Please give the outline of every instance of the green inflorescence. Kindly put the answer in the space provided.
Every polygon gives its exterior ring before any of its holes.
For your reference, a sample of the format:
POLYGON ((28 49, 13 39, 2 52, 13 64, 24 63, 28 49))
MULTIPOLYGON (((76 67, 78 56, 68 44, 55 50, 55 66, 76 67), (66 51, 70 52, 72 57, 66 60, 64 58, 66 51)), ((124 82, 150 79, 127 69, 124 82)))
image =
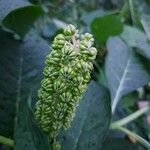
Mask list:
POLYGON ((45 63, 45 67, 43 72, 44 76, 43 80, 41 82, 41 87, 38 92, 38 97, 39 99, 36 104, 36 109, 35 116, 38 123, 45 133, 48 134, 49 138, 56 138, 61 128, 62 129, 67 129, 70 125, 70 124, 74 117, 76 108, 82 95, 85 91, 87 87, 87 84, 90 79, 90 74, 93 67, 92 61, 95 59, 97 52, 96 48, 92 47, 94 40, 92 34, 86 33, 80 37, 79 36, 78 31, 74 26, 70 24, 64 30, 63 34, 58 34, 54 39, 52 46, 52 50, 50 54, 46 58, 45 63))

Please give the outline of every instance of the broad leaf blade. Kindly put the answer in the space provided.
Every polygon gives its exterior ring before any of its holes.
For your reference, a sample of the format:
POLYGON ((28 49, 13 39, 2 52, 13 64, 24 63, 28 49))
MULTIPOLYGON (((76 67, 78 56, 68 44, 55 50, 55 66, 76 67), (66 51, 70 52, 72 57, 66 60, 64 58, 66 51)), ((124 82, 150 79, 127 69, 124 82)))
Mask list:
POLYGON ((137 48, 137 52, 150 60, 150 43, 146 40, 142 39, 144 40, 137 41, 135 48, 136 47, 137 48))
POLYGON ((131 92, 142 86, 146 85, 150 80, 150 78, 142 62, 137 54, 133 51, 118 37, 113 37, 115 38, 110 38, 107 43, 107 46, 108 54, 106 58, 106 62, 105 66, 106 76, 108 80, 108 83, 111 94, 112 104, 112 112, 114 113, 115 110, 118 103, 122 96, 131 92))
POLYGON ((124 28, 123 33, 122 31, 121 37, 129 47, 136 47, 137 43, 137 41, 142 41, 140 40, 144 41, 142 40, 147 40, 147 38, 145 34, 141 31, 135 27, 133 27, 125 25, 124 28))
POLYGON ((46 56, 49 50, 49 45, 34 32, 29 33, 22 42, 14 40, 12 36, 9 34, 1 31, 0 38, 0 82, 0 105, 3 109, 0 114, 1 115, 0 126, 0 131, 2 135, 9 137, 13 137, 13 131, 14 133, 15 147, 14 149, 18 150, 22 149, 23 150, 41 150, 41 149, 45 150, 47 148, 41 148, 46 146, 46 141, 43 135, 40 131, 36 132, 37 128, 34 124, 33 115, 29 110, 27 103, 32 94, 32 102, 36 101, 36 97, 35 97, 38 86, 41 79, 43 65, 45 56, 46 56), (42 143, 39 145, 37 144, 42 143), (14 124, 15 121, 15 125, 14 124), (15 130, 14 129, 15 126, 15 130))
POLYGON ((126 43, 131 47, 137 48, 136 49, 136 51, 140 54, 149 59, 150 59, 150 54, 149 52, 150 48, 150 44, 148 40, 146 35, 142 32, 136 28, 135 27, 125 26, 123 33, 122 32, 121 37, 125 42, 126 43))
POLYGON ((31 32, 31 33, 26 36, 22 44, 21 43, 21 47, 20 51, 22 51, 21 56, 23 60, 21 65, 22 69, 21 74, 20 72, 21 77, 19 77, 21 81, 20 82, 20 86, 19 90, 20 94, 20 98, 21 99, 16 102, 20 104, 19 105, 17 117, 18 118, 16 123, 17 123, 14 137, 16 141, 15 148, 15 150, 19 150, 21 146, 22 150, 34 150, 32 149, 38 150, 42 150, 41 149, 45 150, 47 147, 46 143, 41 141, 45 140, 42 133, 40 133, 40 136, 37 136, 38 132, 35 132, 34 126, 35 126, 33 118, 33 114, 30 114, 30 112, 27 107, 29 106, 27 105, 26 105, 31 94, 31 98, 34 103, 36 101, 37 89, 41 80, 41 76, 43 68, 44 59, 49 51, 49 46, 46 41, 45 41, 36 34, 31 32), (41 143, 41 145, 37 144, 41 143))
MULTIPOLYGON (((15 150, 21 150, 19 149, 26 150, 49 150, 49 146, 50 146, 47 139, 47 136, 42 133, 37 126, 36 121, 35 122, 33 111, 30 110, 26 99, 22 100, 20 103, 20 105, 18 119, 18 126, 15 132, 15 137, 14 135, 15 141, 15 150)), ((31 99, 30 94, 28 98, 31 99)))
POLYGON ((111 111, 110 110, 110 104, 108 91, 105 88, 98 85, 93 81, 89 84, 89 86, 86 93, 81 101, 76 113, 76 115, 72 123, 70 128, 64 133, 62 134, 60 138, 62 147, 62 150, 82 150, 84 149, 89 150, 93 150, 100 149, 102 146, 103 141, 107 134, 111 117, 110 116, 111 111))
POLYGON ((0 24, 4 18, 12 11, 18 8, 27 6, 32 5, 26 0, 0 0, 0 12, 1 10, 0 17, 0 24))
POLYGON ((36 19, 43 14, 43 12, 40 6, 36 6, 32 5, 31 6, 27 6, 22 8, 19 8, 13 11, 6 16, 2 23, 5 27, 6 28, 10 29, 8 30, 10 31, 17 34, 21 37, 25 37, 24 36, 29 30, 36 19))
POLYGON ((120 18, 116 16, 112 15, 106 15, 108 16, 99 17, 94 19, 91 25, 91 30, 93 34, 94 35, 97 42, 100 43, 105 43, 108 38, 110 37, 108 36, 112 36, 117 35, 121 33, 123 28, 123 24, 121 22, 120 18))
POLYGON ((16 48, 19 47, 19 43, 16 41, 11 39, 10 35, 0 30, 0 113, 1 111, 0 116, 1 120, 0 121, 0 131, 1 135, 8 137, 13 137, 14 122, 15 112, 15 104, 17 92, 18 71, 17 67, 15 66, 17 65, 19 61, 19 57, 16 57, 19 55, 19 51, 16 51, 16 48), (11 67, 12 65, 13 64, 14 64, 13 67, 11 67), (13 60, 13 63, 12 62, 11 60, 13 60), (10 54, 14 53, 13 54, 13 55, 10 54))

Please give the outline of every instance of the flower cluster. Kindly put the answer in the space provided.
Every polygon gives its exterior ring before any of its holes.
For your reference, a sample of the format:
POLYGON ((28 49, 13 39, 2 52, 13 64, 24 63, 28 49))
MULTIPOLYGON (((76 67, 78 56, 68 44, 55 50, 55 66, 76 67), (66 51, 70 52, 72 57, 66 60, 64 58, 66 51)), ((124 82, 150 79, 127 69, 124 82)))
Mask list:
POLYGON ((78 30, 72 25, 68 25, 64 30, 63 34, 58 34, 54 39, 52 46, 52 50, 50 54, 46 58, 45 63, 45 67, 43 72, 44 76, 43 80, 41 82, 41 87, 38 92, 38 97, 39 99, 36 104, 36 109, 35 116, 41 128, 47 133, 50 138, 55 138, 58 134, 61 129, 65 129, 69 127, 72 120, 74 116, 76 108, 82 95, 85 91, 87 87, 87 84, 90 79, 90 74, 93 67, 92 61, 95 59, 97 52, 96 48, 92 47, 94 40, 91 34, 86 33, 79 38, 78 30))

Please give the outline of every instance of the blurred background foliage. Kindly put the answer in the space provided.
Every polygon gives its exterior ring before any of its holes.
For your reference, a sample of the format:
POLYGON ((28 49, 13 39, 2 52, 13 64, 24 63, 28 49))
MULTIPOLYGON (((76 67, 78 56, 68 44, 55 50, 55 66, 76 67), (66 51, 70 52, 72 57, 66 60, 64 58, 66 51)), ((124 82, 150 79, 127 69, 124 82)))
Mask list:
MULTIPOLYGON (((132 150, 141 150, 150 149, 150 115, 148 112, 130 123, 125 125, 126 128, 140 136, 142 138, 136 138, 127 132, 114 130, 110 129, 110 123, 119 120, 132 114, 136 111, 149 105, 150 97, 150 19, 150 0, 58 0, 0 0, 0 135, 4 136, 8 138, 14 139, 14 150, 48 150, 50 147, 46 137, 36 125, 33 114, 35 107, 35 102, 37 99, 37 90, 39 87, 42 76, 42 71, 45 56, 50 52, 50 45, 55 35, 61 32, 64 27, 70 23, 78 27, 81 33, 90 32, 95 36, 95 45, 99 51, 94 65, 94 70, 92 74, 92 80, 79 106, 74 120, 71 127, 67 131, 63 131, 58 138, 61 144, 63 150, 119 150, 123 150, 127 149, 132 150)), ((1 150, 7 150, 12 149, 11 147, 1 144, 0 147, 1 150)))

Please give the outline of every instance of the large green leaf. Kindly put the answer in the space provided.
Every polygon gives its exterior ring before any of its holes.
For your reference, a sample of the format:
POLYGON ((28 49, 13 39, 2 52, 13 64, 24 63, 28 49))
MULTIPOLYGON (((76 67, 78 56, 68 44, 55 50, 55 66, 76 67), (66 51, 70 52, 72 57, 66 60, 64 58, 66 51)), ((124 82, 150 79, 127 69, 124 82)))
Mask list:
POLYGON ((89 84, 89 85, 86 93, 81 101, 76 113, 76 115, 72 123, 70 128, 60 136, 61 146, 62 144, 62 150, 84 150, 82 149, 91 150, 99 150, 102 148, 102 144, 107 134, 111 117, 110 116, 111 112, 110 107, 109 94, 107 90, 104 87, 100 86, 93 81, 89 84))
POLYGON ((13 11, 5 17, 5 18, 2 23, 5 27, 9 29, 9 31, 10 31, 17 34, 21 37, 23 37, 31 27, 34 22, 39 16, 43 14, 43 12, 41 8, 42 7, 31 5, 33 6, 28 6, 21 8, 19 8, 13 11))
POLYGON ((137 48, 137 52, 140 52, 138 53, 149 59, 150 61, 150 43, 146 40, 143 39, 139 41, 138 40, 135 47, 137 48))
POLYGON ((43 14, 43 12, 40 6, 32 5, 28 2, 23 0, 17 0, 9 1, 11 0, 5 1, 6 0, 1 0, 0 3, 0 10, 2 13, 0 15, 0 24, 2 25, 3 29, 8 30, 6 31, 12 32, 22 37, 27 33, 36 19, 43 14))
POLYGON ((0 33, 0 93, 0 107, 1 111, 0 116, 1 120, 0 121, 0 134, 9 137, 13 137, 13 131, 14 133, 15 145, 14 149, 18 150, 22 149, 23 150, 31 150, 37 149, 41 150, 44 145, 45 147, 45 141, 42 134, 38 131, 37 133, 33 131, 38 130, 33 123, 34 121, 32 117, 32 113, 30 111, 28 107, 29 98, 31 97, 33 102, 35 101, 35 97, 39 82, 40 82, 41 78, 42 71, 44 59, 47 54, 49 50, 49 46, 46 41, 42 40, 36 33, 32 32, 28 34, 22 42, 17 41, 13 39, 11 35, 2 31, 0 33), (36 144, 40 143, 40 145, 36 144))
MULTIPOLYGON (((50 146, 48 140, 47 141, 47 136, 42 133, 37 126, 36 121, 35 123, 34 115, 33 111, 30 110, 27 101, 27 99, 25 99, 20 102, 19 110, 18 121, 18 125, 16 130, 15 131, 15 137, 14 135, 15 141, 15 145, 14 149, 17 150, 21 150, 19 149, 26 150, 50 150, 50 146)), ((30 93, 29 95, 28 100, 31 100, 30 93)), ((31 99, 34 99, 35 101, 35 97, 31 99)))
POLYGON ((123 28, 123 24, 121 22, 120 18, 114 15, 106 15, 108 16, 99 17, 94 19, 91 25, 91 30, 93 34, 94 35, 96 40, 98 43, 102 43, 106 42, 106 40, 110 37, 108 36, 112 36, 117 35, 121 33, 123 28))
POLYGON ((150 51, 149 53, 150 48, 150 44, 146 35, 141 31, 136 28, 128 26, 125 26, 123 33, 122 32, 121 37, 125 42, 126 43, 131 47, 137 48, 136 49, 136 51, 140 54, 149 59, 150 59, 150 51))
POLYGON ((123 33, 122 31, 121 37, 126 44, 131 47, 136 47, 137 46, 137 42, 142 40, 142 41, 147 39, 146 35, 141 31, 135 27, 133 27, 125 25, 124 28, 123 33))
POLYGON ((27 6, 32 5, 26 0, 0 0, 0 13, 1 11, 0 16, 0 24, 6 16, 12 11, 18 8, 27 6))
POLYGON ((108 40, 107 45, 108 54, 107 55, 105 65, 106 76, 108 81, 109 88, 111 93, 112 105, 112 112, 114 113, 116 107, 118 103, 122 96, 131 92, 132 91, 136 90, 136 89, 145 85, 150 81, 150 77, 147 72, 139 56, 131 49, 118 37, 113 37, 108 40))

